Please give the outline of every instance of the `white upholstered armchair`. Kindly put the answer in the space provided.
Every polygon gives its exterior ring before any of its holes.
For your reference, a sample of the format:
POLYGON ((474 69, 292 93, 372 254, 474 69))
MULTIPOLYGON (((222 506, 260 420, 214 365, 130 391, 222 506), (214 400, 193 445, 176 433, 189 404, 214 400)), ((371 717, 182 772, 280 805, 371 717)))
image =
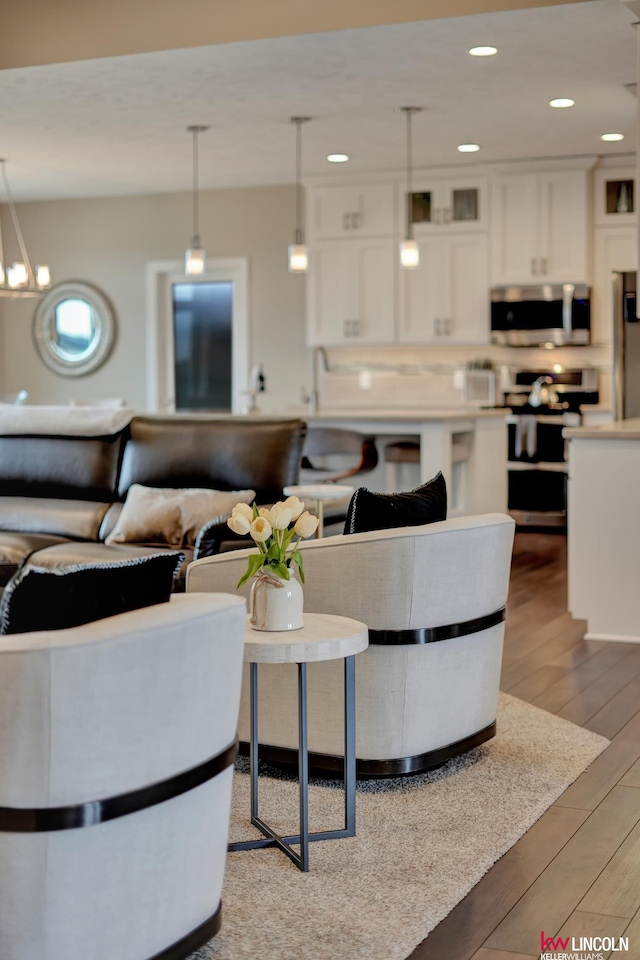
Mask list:
POLYGON ((189 596, 67 630, 0 637, 0 957, 4 960, 140 960, 186 957, 217 933, 226 852, 244 640, 245 605, 235 596, 189 596))
MULTIPOLYGON (((489 514, 394 530, 328 538, 303 544, 306 584, 304 590, 306 611, 338 614, 361 620, 370 627, 370 647, 356 658, 357 764, 359 776, 398 775, 432 767, 494 736, 514 523, 507 515, 489 514)), ((312 768, 339 771, 342 766, 342 664, 331 661, 309 665, 309 740, 312 768)), ((295 671, 280 665, 260 665, 259 735, 263 758, 293 762, 297 741, 297 706, 295 671)), ((187 571, 187 592, 233 590, 246 564, 246 549, 194 562, 187 571)), ((248 683, 244 681, 239 733, 241 741, 248 741, 248 683)))

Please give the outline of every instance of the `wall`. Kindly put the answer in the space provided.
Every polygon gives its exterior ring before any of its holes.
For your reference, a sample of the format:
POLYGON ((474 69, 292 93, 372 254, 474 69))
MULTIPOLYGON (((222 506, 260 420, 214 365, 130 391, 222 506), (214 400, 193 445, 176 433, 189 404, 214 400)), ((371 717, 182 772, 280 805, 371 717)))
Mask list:
MULTIPOLYGON (((64 403, 72 399, 87 400, 109 396, 123 396, 137 409, 145 409, 145 268, 147 261, 181 259, 190 238, 191 195, 182 194, 18 204, 18 214, 32 261, 50 263, 54 280, 83 279, 101 288, 115 307, 118 329, 116 347, 106 364, 91 376, 65 379, 49 370, 40 359, 32 340, 32 319, 37 301, 0 300, 0 395, 10 395, 26 388, 31 403, 64 403)), ((265 411, 299 404, 301 387, 311 387, 309 354, 304 345, 304 277, 287 273, 287 251, 295 219, 295 192, 293 186, 202 192, 200 205, 201 237, 209 257, 249 257, 250 363, 263 362, 268 390, 259 403, 265 411)), ((1 210, 7 262, 17 259, 18 253, 6 208, 1 210)))

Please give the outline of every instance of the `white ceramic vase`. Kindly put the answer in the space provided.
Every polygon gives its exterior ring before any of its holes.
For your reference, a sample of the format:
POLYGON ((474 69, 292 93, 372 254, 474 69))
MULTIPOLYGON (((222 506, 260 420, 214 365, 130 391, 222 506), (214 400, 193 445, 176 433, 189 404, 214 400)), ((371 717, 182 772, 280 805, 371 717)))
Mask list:
POLYGON ((254 630, 269 631, 284 631, 300 629, 303 625, 303 590, 299 581, 291 574, 291 580, 285 581, 275 575, 268 575, 261 570, 253 580, 250 597, 250 625, 254 630))

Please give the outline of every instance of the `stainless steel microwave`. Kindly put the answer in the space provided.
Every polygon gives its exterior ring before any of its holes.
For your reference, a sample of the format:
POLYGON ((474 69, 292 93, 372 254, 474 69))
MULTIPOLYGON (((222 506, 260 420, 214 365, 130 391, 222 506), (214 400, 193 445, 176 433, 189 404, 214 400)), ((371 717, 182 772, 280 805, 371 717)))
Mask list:
POLYGON ((493 343, 511 346, 530 346, 544 344, 559 346, 567 344, 584 345, 590 343, 590 288, 585 284, 544 284, 533 286, 514 286, 495 288, 491 291, 491 335, 493 343))

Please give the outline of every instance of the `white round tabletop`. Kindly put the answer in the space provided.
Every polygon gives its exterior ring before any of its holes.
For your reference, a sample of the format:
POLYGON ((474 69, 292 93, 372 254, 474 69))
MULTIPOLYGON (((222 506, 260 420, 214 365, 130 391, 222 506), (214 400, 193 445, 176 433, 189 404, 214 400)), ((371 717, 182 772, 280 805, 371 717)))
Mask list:
POLYGON ((316 500, 328 501, 345 497, 350 496, 354 493, 354 487, 346 485, 340 485, 327 483, 325 484, 313 484, 291 485, 284 487, 283 491, 286 496, 297 496, 301 498, 310 498, 316 500))
POLYGON ((326 614, 304 613, 304 627, 297 630, 287 631, 256 631, 250 627, 248 616, 245 636, 244 661, 251 663, 302 663, 344 658, 361 652, 368 647, 368 627, 362 622, 344 617, 326 614))

